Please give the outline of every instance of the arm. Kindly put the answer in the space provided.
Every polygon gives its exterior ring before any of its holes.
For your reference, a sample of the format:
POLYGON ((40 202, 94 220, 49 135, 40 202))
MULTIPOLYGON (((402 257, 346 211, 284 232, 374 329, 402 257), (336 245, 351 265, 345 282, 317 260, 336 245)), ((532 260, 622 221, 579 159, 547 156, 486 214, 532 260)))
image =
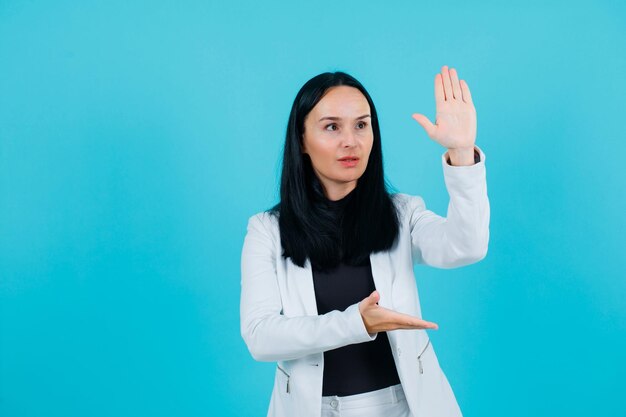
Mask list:
POLYGON ((277 361, 294 359, 308 355, 322 352, 351 344, 374 340, 378 333, 370 335, 367 331, 358 307, 359 303, 355 303, 343 311, 335 310, 322 315, 290 317, 283 316, 281 297, 277 280, 276 263, 276 250, 270 234, 260 216, 252 216, 249 220, 242 250, 241 267, 241 287, 240 316, 241 334, 253 358, 258 361, 277 361))
POLYGON ((411 233, 413 262, 441 268, 452 268, 468 265, 479 261, 485 257, 488 249, 490 209, 487 193, 485 161, 485 156, 481 149, 477 147, 480 158, 479 162, 468 166, 452 166, 447 163, 445 153, 442 157, 445 183, 450 197, 446 219, 427 209, 423 199, 417 196, 409 196, 410 229, 411 233))
POLYGON ((447 149, 452 163, 447 163, 444 155, 442 161, 446 186, 450 197, 446 219, 426 209, 424 202, 420 197, 409 197, 410 221, 413 259, 415 263, 422 263, 441 268, 452 268, 467 265, 478 261, 486 256, 489 237, 489 205, 487 194, 484 153, 475 145, 477 126, 476 111, 467 82, 459 79, 457 71, 445 65, 435 77, 436 124, 434 124, 423 114, 416 113, 412 116, 425 130, 429 137, 447 149), (480 159, 472 165, 472 149, 478 150, 480 159))

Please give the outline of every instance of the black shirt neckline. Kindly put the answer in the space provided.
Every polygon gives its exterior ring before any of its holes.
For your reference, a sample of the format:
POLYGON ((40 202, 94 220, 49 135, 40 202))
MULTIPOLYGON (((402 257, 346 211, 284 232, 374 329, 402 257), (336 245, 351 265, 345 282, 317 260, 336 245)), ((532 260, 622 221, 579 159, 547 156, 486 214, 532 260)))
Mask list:
POLYGON ((325 197, 324 200, 325 205, 329 208, 335 211, 340 211, 346 204, 354 193, 354 191, 356 188, 352 190, 345 196, 338 200, 331 200, 325 197))

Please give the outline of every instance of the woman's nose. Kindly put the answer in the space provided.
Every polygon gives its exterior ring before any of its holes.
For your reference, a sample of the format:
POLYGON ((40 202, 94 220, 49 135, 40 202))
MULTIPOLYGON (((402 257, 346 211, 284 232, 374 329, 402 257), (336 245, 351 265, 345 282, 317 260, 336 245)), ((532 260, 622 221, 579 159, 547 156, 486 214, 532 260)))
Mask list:
POLYGON ((346 132, 342 137, 342 146, 345 147, 353 147, 357 144, 357 139, 355 133, 351 132, 346 132))

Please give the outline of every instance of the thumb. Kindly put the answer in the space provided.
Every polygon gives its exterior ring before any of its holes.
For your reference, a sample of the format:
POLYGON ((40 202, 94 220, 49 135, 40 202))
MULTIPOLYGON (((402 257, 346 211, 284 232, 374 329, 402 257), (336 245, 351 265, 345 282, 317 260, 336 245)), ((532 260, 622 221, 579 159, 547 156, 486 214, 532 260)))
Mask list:
POLYGON ((375 304, 379 302, 380 296, 376 289, 367 297, 368 303, 369 304, 375 304))
POLYGON ((363 314, 364 309, 374 305, 377 303, 379 299, 379 295, 377 291, 375 289, 369 296, 365 298, 360 302, 359 303, 359 311, 363 314))
POLYGON ((359 303, 363 308, 365 307, 369 307, 370 305, 374 305, 378 302, 380 298, 378 293, 375 289, 370 295, 365 298, 359 303))
POLYGON ((427 117, 423 115, 418 113, 413 113, 412 118, 418 122, 424 129, 428 135, 429 137, 433 137, 436 127, 437 126, 433 125, 427 117))

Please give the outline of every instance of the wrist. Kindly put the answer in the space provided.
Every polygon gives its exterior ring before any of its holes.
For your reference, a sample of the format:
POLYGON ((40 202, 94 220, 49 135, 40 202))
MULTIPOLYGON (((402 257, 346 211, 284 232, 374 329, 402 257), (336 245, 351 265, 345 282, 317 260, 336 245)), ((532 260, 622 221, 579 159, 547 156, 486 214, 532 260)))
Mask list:
POLYGON ((449 155, 446 159, 449 164, 453 166, 469 166, 475 164, 475 155, 477 152, 474 146, 470 147, 462 148, 449 148, 447 154, 449 155))

